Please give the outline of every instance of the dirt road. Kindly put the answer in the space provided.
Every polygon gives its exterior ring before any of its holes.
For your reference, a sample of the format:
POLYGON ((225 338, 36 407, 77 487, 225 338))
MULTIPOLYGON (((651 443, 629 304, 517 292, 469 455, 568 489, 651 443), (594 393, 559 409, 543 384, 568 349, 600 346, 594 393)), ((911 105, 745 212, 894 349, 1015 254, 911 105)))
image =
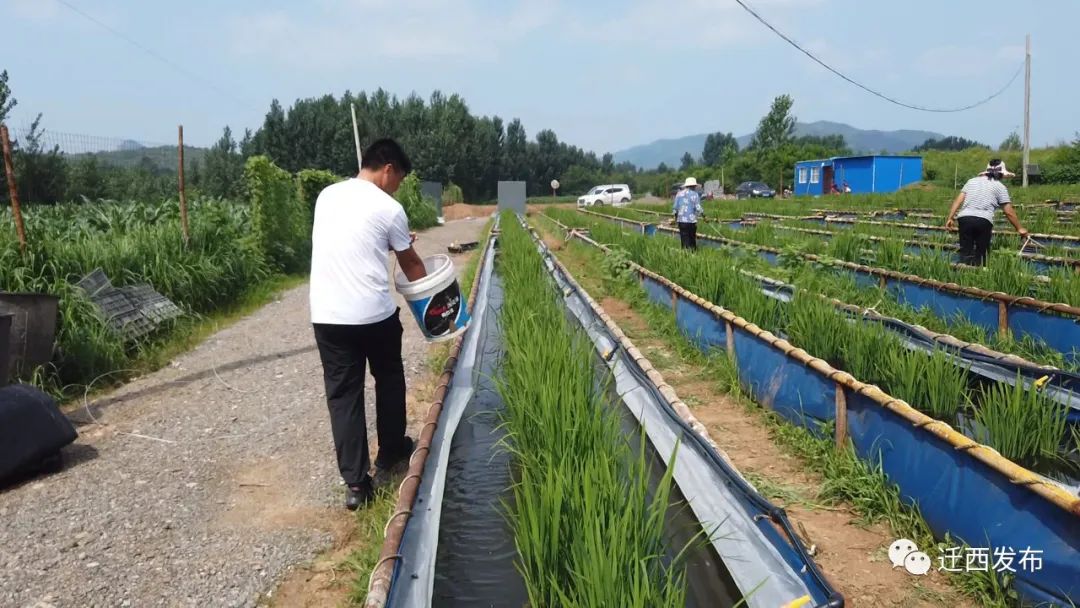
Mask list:
MULTIPOLYGON (((167 367, 88 404, 97 424, 82 410, 71 414, 79 426, 80 439, 66 450, 68 464, 64 471, 0 493, 0 606, 75 607, 155 606, 252 606, 293 566, 315 556, 348 530, 353 521, 341 505, 344 494, 336 468, 319 364, 308 316, 308 291, 305 285, 282 294, 278 300, 217 334, 167 367)), ((429 396, 412 394, 413 381, 423 374, 429 347, 396 293, 403 308, 404 356, 411 403, 425 402, 429 396)), ((450 242, 478 240, 485 219, 452 222, 422 233, 416 247, 425 255, 443 251, 450 242)), ((368 382, 369 434, 374 437, 373 393, 368 382)), ((417 418, 409 420, 412 434, 418 430, 417 418)))

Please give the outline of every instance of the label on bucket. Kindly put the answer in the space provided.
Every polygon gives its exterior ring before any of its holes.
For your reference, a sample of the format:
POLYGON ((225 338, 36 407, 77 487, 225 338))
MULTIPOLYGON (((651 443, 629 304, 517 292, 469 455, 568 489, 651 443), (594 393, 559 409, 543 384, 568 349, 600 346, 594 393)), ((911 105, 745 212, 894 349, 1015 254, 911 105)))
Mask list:
POLYGON ((449 286, 427 298, 409 301, 409 305, 421 329, 428 338, 437 338, 453 334, 467 325, 469 318, 466 308, 464 299, 461 295, 458 283, 455 279, 449 286))

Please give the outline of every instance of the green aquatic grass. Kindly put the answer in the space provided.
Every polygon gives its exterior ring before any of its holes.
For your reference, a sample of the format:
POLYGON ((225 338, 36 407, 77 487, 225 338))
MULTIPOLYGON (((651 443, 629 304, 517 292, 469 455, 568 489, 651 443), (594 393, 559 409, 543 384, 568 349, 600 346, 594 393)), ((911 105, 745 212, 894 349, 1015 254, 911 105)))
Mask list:
MULTIPOLYGON (((995 235, 985 269, 954 267, 954 250, 923 248, 918 255, 906 255, 901 241, 911 239, 914 234, 888 227, 870 225, 851 228, 830 227, 831 238, 784 230, 771 230, 771 222, 763 222, 751 230, 736 230, 720 225, 709 225, 704 232, 747 243, 785 249, 790 247, 802 253, 820 254, 823 246, 825 255, 851 262, 871 264, 876 267, 917 275, 924 278, 1018 296, 1054 295, 1057 301, 1077 303, 1076 295, 1080 290, 1080 275, 1071 271, 1042 273, 1030 262, 1018 255, 1019 242, 1015 236, 995 235), (873 242, 863 237, 869 234, 891 240, 873 242), (1045 274, 1050 276, 1050 284, 1037 277, 1045 274), (770 236, 767 241, 754 230, 770 236)), ((954 234, 936 233, 917 236, 920 241, 955 245, 957 241, 954 234)), ((786 220, 781 223, 786 226, 807 227, 803 222, 786 220)))
POLYGON ((850 262, 857 263, 861 263, 862 259, 862 250, 866 248, 870 241, 857 234, 848 232, 838 234, 829 240, 829 244, 827 250, 830 256, 850 262))
POLYGON ((954 424, 960 411, 968 402, 969 378, 967 368, 949 363, 943 350, 935 350, 930 354, 906 349, 888 350, 887 383, 887 392, 917 406, 923 412, 935 418, 954 424))
POLYGON ((596 382, 595 356, 590 341, 566 318, 531 238, 509 213, 501 219, 500 251, 496 267, 503 277, 505 299, 500 317, 506 351, 500 367, 499 391, 505 403, 506 444, 512 453, 519 480, 513 487, 513 501, 507 508, 518 551, 518 562, 533 606, 635 607, 686 606, 685 570, 680 558, 665 560, 664 521, 671 497, 673 469, 669 466, 655 491, 651 491, 645 436, 634 447, 622 433, 618 411, 607 407, 607 387, 596 382))
POLYGON ((1059 448, 1067 432, 1066 409, 1036 389, 1025 389, 1018 374, 1015 385, 997 383, 981 389, 977 398, 979 402, 974 417, 987 442, 1008 459, 1030 466, 1046 461, 1060 458, 1059 448))
MULTIPOLYGON (((616 244, 625 249, 630 259, 667 277, 676 283, 774 333, 787 336, 793 344, 868 383, 875 384, 929 415, 955 423, 957 411, 968 403, 967 374, 941 353, 919 357, 897 354, 904 349, 896 337, 875 323, 851 323, 830 304, 806 292, 799 292, 788 305, 763 294, 757 282, 739 271, 736 256, 744 254, 708 247, 692 252, 683 251, 674 239, 645 237, 620 230, 616 225, 601 220, 590 223, 589 228, 603 242, 616 244)), ((1013 417, 1015 433, 1045 434, 1037 417, 1013 417)), ((983 440, 1003 453, 1009 449, 1013 438, 1006 434, 990 433, 983 440)), ((811 263, 791 268, 788 272, 805 273, 810 269, 822 275, 842 276, 846 273, 811 263)), ((997 391, 978 401, 978 408, 990 403, 997 407, 989 416, 1008 410, 1002 402, 1007 395, 997 391)), ((1059 442, 1065 433, 1063 429, 1058 435, 1059 442)))

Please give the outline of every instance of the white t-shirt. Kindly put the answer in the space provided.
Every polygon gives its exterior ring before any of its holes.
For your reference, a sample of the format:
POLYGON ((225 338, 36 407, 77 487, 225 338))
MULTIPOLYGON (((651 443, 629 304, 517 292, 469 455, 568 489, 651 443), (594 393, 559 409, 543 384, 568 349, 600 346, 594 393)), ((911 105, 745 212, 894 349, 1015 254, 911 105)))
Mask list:
POLYGON ((396 200, 372 183, 357 177, 326 187, 317 198, 313 225, 310 294, 311 319, 313 323, 340 325, 358 325, 374 323, 388 318, 397 307, 390 294, 387 264, 389 250, 403 251, 412 247, 407 218, 403 208, 396 200))

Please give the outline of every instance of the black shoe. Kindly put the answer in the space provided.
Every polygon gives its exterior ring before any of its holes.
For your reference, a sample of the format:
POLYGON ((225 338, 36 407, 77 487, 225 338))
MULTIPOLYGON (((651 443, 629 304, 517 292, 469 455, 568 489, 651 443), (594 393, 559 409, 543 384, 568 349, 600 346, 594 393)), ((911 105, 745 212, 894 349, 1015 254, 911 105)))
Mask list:
POLYGON ((409 459, 413 452, 414 448, 414 442, 410 437, 405 436, 397 449, 393 451, 386 451, 380 446, 379 452, 374 463, 377 469, 386 471, 392 469, 400 463, 409 459))
POLYGON ((346 500, 345 505, 347 509, 355 512, 359 507, 368 505, 374 498, 374 490, 372 480, 369 475, 365 475, 364 479, 357 485, 353 485, 347 486, 346 500))

